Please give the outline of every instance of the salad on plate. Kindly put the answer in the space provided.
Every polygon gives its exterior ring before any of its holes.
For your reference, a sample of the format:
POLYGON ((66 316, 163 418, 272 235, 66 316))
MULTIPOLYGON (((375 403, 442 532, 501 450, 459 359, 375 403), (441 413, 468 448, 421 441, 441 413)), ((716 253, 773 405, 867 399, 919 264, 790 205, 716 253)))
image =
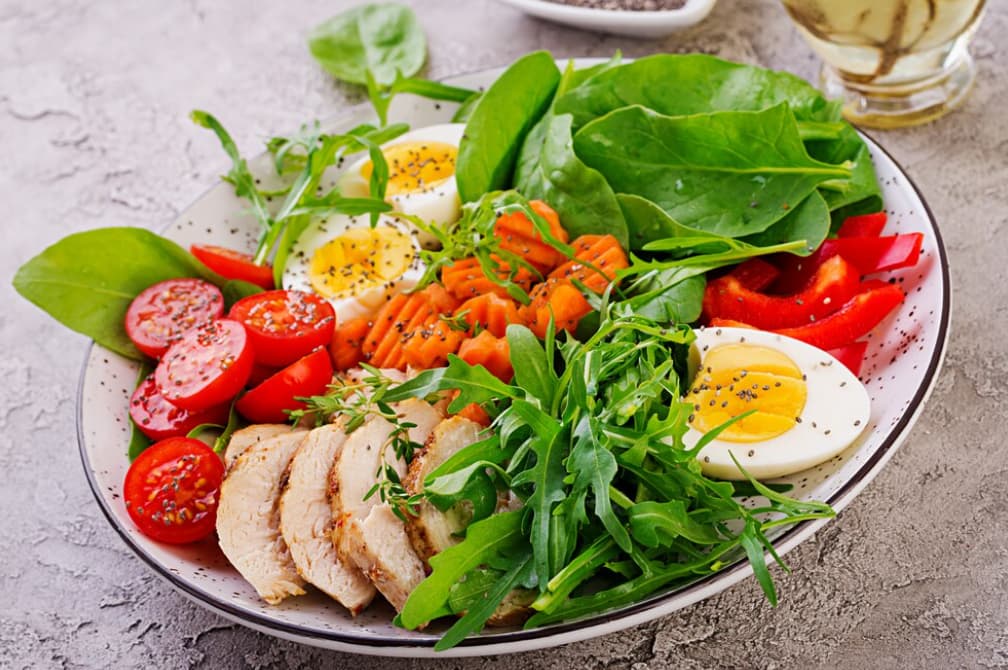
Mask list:
POLYGON ((14 279, 17 290, 63 323, 142 366, 127 412, 135 429, 122 457, 133 459, 122 486, 129 516, 143 534, 163 543, 187 543, 215 535, 223 553, 266 603, 275 604, 317 588, 356 615, 380 597, 396 608, 395 624, 417 630, 440 618, 451 622, 436 648, 448 649, 487 625, 536 627, 622 607, 747 558, 768 600, 777 601, 765 556, 782 564, 768 535, 774 528, 834 515, 828 504, 789 497, 790 486, 773 480, 822 464, 858 441, 868 424, 872 401, 858 377, 868 337, 905 298, 886 273, 918 263, 922 234, 882 235, 886 217, 868 147, 831 101, 795 76, 700 55, 664 55, 578 67, 540 51, 516 60, 483 92, 413 78, 423 62, 423 36, 402 7, 368 6, 345 13, 315 30, 311 50, 334 75, 367 86, 375 119, 337 134, 316 123, 268 142, 270 172, 254 172, 216 117, 196 110, 192 120, 217 135, 232 164, 225 178, 260 228, 254 249, 178 244, 144 229, 108 228, 70 235, 25 264, 14 279), (387 122, 390 101, 400 93, 460 104, 454 122, 422 127, 387 122), (397 27, 399 40, 370 42, 380 25, 397 27), (362 50, 335 48, 357 39, 362 50))

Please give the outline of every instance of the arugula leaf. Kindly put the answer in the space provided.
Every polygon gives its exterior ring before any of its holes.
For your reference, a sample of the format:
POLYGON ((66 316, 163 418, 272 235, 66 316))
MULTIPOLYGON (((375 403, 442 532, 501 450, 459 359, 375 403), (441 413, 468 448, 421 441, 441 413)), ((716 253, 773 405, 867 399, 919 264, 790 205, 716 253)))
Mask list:
POLYGON ((443 651, 455 646, 471 633, 478 632, 484 627, 485 623, 504 599, 514 588, 525 580, 531 572, 532 558, 529 553, 525 553, 522 557, 514 561, 512 567, 499 578, 495 584, 484 593, 484 597, 472 606, 442 637, 435 645, 435 651, 443 651))
POLYGON ((426 40, 413 11, 405 6, 391 4, 371 4, 353 8, 329 19, 312 30, 308 42, 311 53, 325 69, 341 80, 358 84, 367 84, 368 72, 379 85, 391 85, 399 75, 410 77, 420 70, 426 58, 426 40))
POLYGON ((648 547, 668 546, 671 541, 679 537, 684 537, 695 543, 705 545, 716 544, 726 539, 711 526, 699 523, 690 517, 683 500, 671 500, 666 502, 652 501, 645 501, 635 504, 629 511, 629 521, 634 539, 648 547))
POLYGON ((501 398, 515 398, 514 388, 501 381, 482 366, 472 366, 452 353, 448 358, 448 367, 425 370, 412 379, 389 390, 382 400, 390 403, 404 400, 408 398, 427 398, 443 391, 458 390, 459 394, 448 407, 449 413, 456 413, 470 403, 480 404, 501 398))
POLYGON ((539 340, 527 327, 517 324, 512 324, 507 327, 506 332, 512 366, 515 372, 515 384, 522 389, 530 396, 542 403, 542 407, 548 407, 552 405, 557 378, 552 362, 547 356, 539 340))
POLYGON ((413 590, 399 615, 399 622, 406 628, 413 629, 426 624, 442 612, 448 603, 452 586, 471 570, 488 563, 498 556, 507 554, 521 548, 523 540, 521 529, 523 511, 517 510, 493 515, 468 527, 463 541, 430 558, 432 573, 413 590))
POLYGON ((567 472, 574 476, 572 484, 572 494, 590 488, 595 498, 594 513, 602 522, 609 534, 619 547, 625 551, 630 551, 630 538, 620 519, 615 515, 610 501, 609 488, 617 472, 617 464, 614 455, 599 442, 598 437, 602 425, 585 415, 572 430, 573 445, 566 463, 567 472))
POLYGON ((656 203, 679 223, 703 231, 734 237, 762 232, 782 218, 825 180, 850 177, 850 169, 811 160, 802 145, 793 115, 785 104, 759 112, 723 112, 681 117, 663 116, 640 106, 621 109, 584 126, 573 139, 576 152, 586 164, 600 171, 615 191, 636 194, 656 203), (743 154, 737 149, 743 145, 752 148, 743 154))
POLYGON ((145 229, 124 227, 97 229, 69 235, 52 245, 20 267, 12 282, 17 292, 64 325, 95 340, 99 345, 132 359, 142 360, 143 356, 124 332, 123 322, 130 303, 141 291, 158 282, 178 277, 199 277, 223 287, 228 281, 212 272, 182 247, 145 229))
POLYGON ((519 150, 525 137, 549 106, 561 76, 552 57, 548 52, 540 51, 526 55, 514 62, 479 98, 467 122, 465 132, 460 143, 456 164, 456 180, 459 194, 463 202, 473 202, 489 192, 506 187, 510 181, 519 150))

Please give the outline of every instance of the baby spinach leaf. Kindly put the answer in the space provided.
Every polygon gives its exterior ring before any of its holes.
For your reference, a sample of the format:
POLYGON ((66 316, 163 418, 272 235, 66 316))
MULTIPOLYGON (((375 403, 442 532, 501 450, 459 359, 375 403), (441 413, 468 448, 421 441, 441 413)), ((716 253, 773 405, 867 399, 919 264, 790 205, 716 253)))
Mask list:
POLYGON ((572 238, 585 234, 613 234, 624 248, 628 245, 628 230, 612 189, 600 173, 584 164, 574 151, 571 129, 571 116, 546 114, 525 138, 515 171, 515 186, 526 198, 543 200, 551 205, 559 215, 564 227, 572 238))
POLYGON ((808 156, 800 139, 795 120, 785 104, 759 112, 723 112, 675 117, 663 116, 638 106, 621 109, 590 123, 575 135, 574 148, 585 163, 601 172, 615 191, 640 195, 662 207, 674 219, 685 226, 734 238, 761 232, 785 216, 823 181, 850 176, 849 168, 817 162, 808 156))
POLYGON ((205 267, 182 247, 145 229, 122 227, 99 229, 73 234, 57 242, 23 265, 14 276, 13 285, 19 293, 68 328, 94 339, 96 343, 126 357, 140 360, 144 358, 126 335, 123 323, 129 304, 144 289, 163 280, 182 277, 199 277, 221 286, 227 281, 205 267))
POLYGON ((619 305, 630 313, 661 323, 692 323, 700 317, 706 281, 702 273, 680 278, 669 271, 658 271, 634 283, 632 295, 619 305))
POLYGON ((366 85, 369 71, 378 85, 392 85, 399 74, 408 78, 417 73, 423 65, 426 55, 426 40, 413 11, 404 5, 390 4, 371 4, 353 8, 329 19, 316 27, 309 36, 309 48, 312 54, 326 70, 343 81, 366 85))
POLYGON ((459 194, 463 202, 475 201, 488 192, 507 187, 510 183, 519 150, 527 134, 548 108, 561 76, 552 57, 548 52, 540 51, 524 56, 511 65, 480 97, 468 120, 459 148, 456 165, 456 178, 459 194))
POLYGON ((841 222, 848 216, 882 210, 881 192, 868 146, 853 127, 845 124, 837 139, 828 141, 820 140, 805 142, 809 153, 815 159, 835 164, 850 160, 852 164, 851 178, 840 184, 838 189, 823 190, 823 195, 831 211, 840 211, 842 216, 835 216, 833 220, 841 222))
POLYGON ((791 74, 722 60, 708 55, 696 54, 681 55, 659 54, 605 69, 581 84, 566 91, 557 99, 554 110, 557 114, 570 113, 574 115, 574 128, 578 129, 594 119, 621 108, 633 105, 642 105, 658 113, 672 116, 731 110, 742 111, 756 111, 788 102, 797 119, 815 121, 839 121, 839 104, 826 100, 819 91, 802 79, 791 74))
POLYGON ((756 247, 767 247, 802 240, 806 243, 791 253, 801 256, 807 256, 817 249, 829 233, 831 223, 829 208, 819 191, 813 191, 808 197, 792 209, 790 213, 762 232, 741 238, 741 240, 756 247))

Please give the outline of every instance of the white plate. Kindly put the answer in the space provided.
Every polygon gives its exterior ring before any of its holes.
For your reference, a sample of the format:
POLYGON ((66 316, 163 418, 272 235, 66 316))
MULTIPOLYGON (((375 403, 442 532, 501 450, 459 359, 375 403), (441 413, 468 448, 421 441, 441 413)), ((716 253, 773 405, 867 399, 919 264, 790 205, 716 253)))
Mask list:
MULTIPOLYGON (((289 599, 279 606, 266 606, 224 558, 214 540, 182 547, 163 545, 144 537, 131 524, 119 493, 128 464, 125 454, 129 435, 128 404, 136 376, 136 364, 94 345, 88 353, 79 383, 78 439, 85 472, 101 509, 129 547, 158 574, 193 601, 239 623, 273 635, 330 649, 388 656, 432 656, 439 629, 435 625, 424 632, 410 632, 392 626, 390 608, 375 605, 353 620, 338 604, 318 594, 289 599)), ((908 434, 934 384, 944 354, 950 315, 949 275, 946 256, 936 224, 919 192, 891 157, 869 138, 889 217, 885 233, 923 232, 923 255, 917 266, 893 274, 908 295, 906 302, 871 335, 862 377, 872 398, 871 422, 862 439, 831 461, 783 480, 794 484, 793 496, 828 501, 839 512, 881 469, 908 434)), ((525 631, 496 629, 471 638, 441 656, 464 656, 509 653, 558 645, 617 631, 661 616, 715 594, 753 573, 744 559, 686 587, 658 593, 634 605, 578 621, 525 631)), ((185 245, 196 241, 252 250, 258 228, 228 183, 214 186, 176 219, 164 234, 185 245)), ((407 121, 416 127, 449 121, 455 106, 402 95, 393 105, 390 121, 407 121)), ((826 521, 815 521, 782 530, 774 542, 782 554, 809 538, 826 521)), ((489 85, 502 71, 498 69, 456 77, 447 83, 475 88, 489 85)), ((335 130, 350 127, 363 120, 363 112, 325 125, 335 130)), ((250 164, 265 175, 269 168, 268 159, 261 157, 250 164)))
POLYGON ((541 0, 497 0, 531 15, 557 23, 564 24, 587 30, 651 39, 657 39, 694 25, 703 20, 712 10, 716 0, 687 0, 680 9, 657 11, 620 11, 579 7, 541 0))

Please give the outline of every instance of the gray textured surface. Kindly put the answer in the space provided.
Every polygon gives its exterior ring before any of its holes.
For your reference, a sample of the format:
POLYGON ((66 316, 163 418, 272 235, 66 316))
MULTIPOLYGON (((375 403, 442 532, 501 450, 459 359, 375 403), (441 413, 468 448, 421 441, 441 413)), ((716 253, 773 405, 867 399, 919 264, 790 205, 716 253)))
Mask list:
MULTIPOLYGON (((891 464, 835 522, 788 557, 795 573, 779 578, 782 605, 771 610, 751 580, 672 617, 591 642, 519 656, 468 661, 396 662, 329 653, 281 641, 230 624, 179 597, 129 554, 94 504, 78 461, 74 427, 75 386, 86 341, 58 326, 13 293, 8 281, 17 265, 66 233, 104 225, 164 226, 226 169, 218 146, 186 120, 189 109, 203 107, 218 112, 248 151, 270 132, 291 129, 303 120, 332 114, 360 94, 334 84, 312 61, 303 43, 306 30, 345 3, 279 2, 16 2, 0 1, 0 189, 5 205, 2 222, 0 356, 0 506, 6 518, 0 538, 0 587, 7 603, 0 613, 0 667, 447 667, 657 668, 1008 667, 1008 443, 1004 440, 1008 384, 1008 283, 1005 260, 1008 250, 1008 72, 1004 38, 1008 31, 1008 2, 994 1, 975 44, 981 77, 965 109, 931 126, 877 135, 924 191, 943 229, 951 258, 955 297, 953 335, 944 372, 924 416, 891 464)), ((617 47, 632 57, 660 50, 701 50, 812 76, 816 63, 773 1, 723 0, 703 26, 656 44, 599 36, 537 22, 487 0, 413 0, 431 40, 430 77, 504 64, 532 48, 549 48, 559 55, 609 55, 617 47)))

